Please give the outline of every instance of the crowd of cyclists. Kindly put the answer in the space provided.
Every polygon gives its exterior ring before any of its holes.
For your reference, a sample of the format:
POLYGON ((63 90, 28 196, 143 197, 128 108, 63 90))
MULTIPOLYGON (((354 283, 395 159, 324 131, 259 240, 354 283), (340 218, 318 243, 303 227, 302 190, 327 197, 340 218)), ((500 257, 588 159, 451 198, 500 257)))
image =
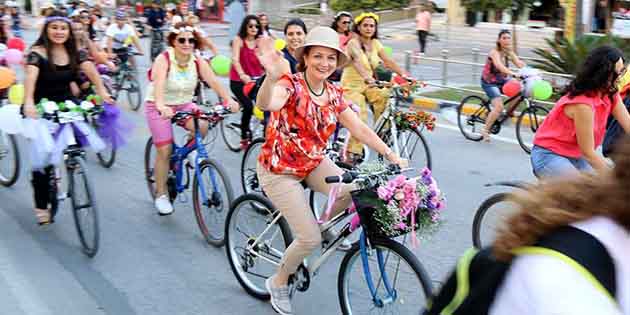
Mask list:
MULTIPOLYGON (((255 105, 267 113, 266 140, 258 159, 257 172, 263 190, 291 227, 293 241, 284 254, 281 265, 266 282, 274 310, 281 314, 293 314, 288 280, 301 263, 322 241, 322 236, 304 193, 306 187, 326 195, 331 187, 323 178, 344 172, 325 155, 324 148, 339 122, 353 134, 345 163, 353 166, 361 160, 365 144, 389 162, 404 168, 408 164, 367 125, 369 106, 377 119, 388 102, 390 90, 378 84, 384 71, 412 81, 416 81, 387 54, 378 36, 380 17, 372 12, 355 16, 348 11, 335 14, 331 27, 319 26, 309 29, 301 19, 290 19, 283 29, 286 46, 277 51, 267 14, 249 15, 244 18, 237 34, 230 42, 232 59, 229 75, 229 90, 220 83, 207 60, 219 53, 210 36, 200 28, 199 18, 185 6, 166 9, 159 0, 142 10, 145 26, 160 49, 154 55, 152 42, 151 65, 144 103, 144 113, 157 153, 155 164, 155 208, 160 215, 170 215, 174 210, 167 192, 167 175, 173 140, 172 118, 178 111, 196 111, 199 107, 193 102, 199 82, 210 87, 232 112, 241 112, 241 147, 247 149, 253 138, 249 127, 255 105), (245 93, 244 86, 255 81, 257 94, 245 93), (351 108, 352 103, 359 108, 358 115, 351 108)), ((560 225, 574 225, 597 237, 609 250, 619 268, 621 314, 630 314, 629 279, 630 263, 618 248, 630 249, 628 210, 620 211, 630 199, 627 190, 628 171, 619 168, 628 163, 627 157, 618 157, 616 169, 595 150, 603 143, 609 117, 614 117, 626 132, 630 132, 630 117, 618 93, 617 83, 627 70, 623 53, 615 48, 606 46, 594 49, 537 132, 531 154, 532 170, 538 178, 560 178, 577 170, 591 172, 592 175, 572 176, 565 189, 547 183, 517 200, 521 212, 499 238, 498 257, 509 257, 511 248, 535 243, 536 238, 560 225), (594 203, 598 199, 616 198, 620 203, 594 203), (532 206, 550 210, 527 215, 532 206), (616 235, 600 236, 605 229, 616 235), (592 207, 588 212, 580 202, 592 207)), ((96 66, 102 64, 115 73, 119 61, 127 57, 133 67, 138 63, 126 52, 133 46, 137 55, 145 55, 139 31, 130 18, 140 12, 124 8, 117 9, 109 16, 100 8, 81 1, 63 7, 46 4, 41 7, 42 20, 35 25, 41 34, 26 52, 24 64, 24 116, 35 119, 39 116, 36 105, 44 99, 59 102, 79 98, 88 89, 110 103, 116 103, 103 83, 96 66)), ((551 302, 532 280, 544 277, 578 278, 559 265, 543 260, 516 258, 528 264, 517 263, 492 314, 508 314, 515 302, 523 305, 519 314, 542 314, 516 298, 525 290, 538 293, 529 297, 533 302, 547 305, 551 302), (539 270, 529 271, 524 267, 539 266, 539 270)), ((502 30, 484 68, 481 85, 492 102, 493 108, 481 133, 486 140, 490 140, 489 129, 503 109, 501 87, 509 77, 519 76, 509 66, 510 61, 519 68, 526 66, 511 49, 511 33, 502 30)), ((42 225, 54 223, 54 214, 50 213, 48 187, 53 164, 32 170, 31 178, 37 222, 42 225)), ((16 3, 10 1, 0 8, 0 43, 6 44, 11 37, 22 37, 24 25, 16 3)), ((338 194, 333 210, 343 210, 349 205, 351 186, 345 186, 338 194)), ((617 151, 628 153, 630 144, 622 141, 617 151)), ((581 286, 582 291, 570 296, 576 300, 589 289, 581 286)), ((192 131, 192 120, 180 126, 192 131)), ((201 133, 206 134, 208 126, 202 122, 201 133)), ((572 314, 587 314, 576 307, 572 314)))

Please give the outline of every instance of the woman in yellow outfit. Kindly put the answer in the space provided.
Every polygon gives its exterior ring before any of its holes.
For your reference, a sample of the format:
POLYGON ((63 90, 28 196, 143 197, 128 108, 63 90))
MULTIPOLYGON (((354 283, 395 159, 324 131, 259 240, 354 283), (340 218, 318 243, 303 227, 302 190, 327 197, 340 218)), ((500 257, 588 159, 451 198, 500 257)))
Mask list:
MULTIPOLYGON (((367 122, 368 114, 366 101, 372 104, 375 121, 382 114, 388 101, 390 93, 389 89, 375 87, 375 69, 383 63, 385 67, 404 77, 408 77, 408 73, 396 64, 385 52, 382 45, 378 39, 378 28, 379 16, 373 13, 363 13, 355 18, 353 32, 358 34, 347 43, 347 52, 352 62, 344 70, 341 79, 341 83, 344 90, 344 96, 360 108, 359 114, 362 121, 367 122)), ((354 163, 362 157, 362 144, 352 137, 348 147, 349 162, 354 163)))

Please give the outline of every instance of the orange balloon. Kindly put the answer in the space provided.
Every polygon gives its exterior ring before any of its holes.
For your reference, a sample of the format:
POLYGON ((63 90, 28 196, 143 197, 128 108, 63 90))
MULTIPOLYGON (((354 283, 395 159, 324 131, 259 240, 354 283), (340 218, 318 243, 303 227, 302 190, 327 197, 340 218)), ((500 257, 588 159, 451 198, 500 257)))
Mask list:
POLYGON ((16 78, 15 73, 12 69, 5 67, 0 67, 0 89, 4 89, 8 88, 14 83, 16 78))

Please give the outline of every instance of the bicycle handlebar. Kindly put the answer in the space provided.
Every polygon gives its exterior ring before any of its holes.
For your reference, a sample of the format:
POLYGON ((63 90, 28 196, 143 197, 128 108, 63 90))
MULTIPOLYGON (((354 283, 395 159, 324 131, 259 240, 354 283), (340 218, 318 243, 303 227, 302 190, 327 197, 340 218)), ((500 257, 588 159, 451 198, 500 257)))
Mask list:
POLYGON ((375 177, 393 175, 399 174, 403 171, 398 165, 392 164, 387 166, 385 170, 368 174, 361 174, 354 170, 350 170, 345 172, 339 176, 329 176, 325 178, 325 183, 345 183, 347 184, 352 183, 358 180, 363 180, 375 177))
POLYGON ((217 105, 211 110, 206 111, 202 110, 188 111, 180 111, 176 112, 174 116, 170 119, 172 123, 176 123, 189 117, 192 117, 197 119, 208 120, 215 120, 222 119, 225 115, 232 114, 227 108, 222 105, 217 105))

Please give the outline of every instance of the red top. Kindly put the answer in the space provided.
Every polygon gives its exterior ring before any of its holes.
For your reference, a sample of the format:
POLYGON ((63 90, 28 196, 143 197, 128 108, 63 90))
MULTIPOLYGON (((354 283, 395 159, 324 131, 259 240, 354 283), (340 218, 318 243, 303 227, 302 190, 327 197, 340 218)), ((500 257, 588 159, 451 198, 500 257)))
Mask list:
POLYGON ((259 162, 272 173, 293 175, 302 178, 306 177, 325 157, 325 148, 329 138, 335 130, 338 119, 338 115, 348 108, 348 103, 342 98, 342 89, 327 81, 325 83, 329 99, 326 104, 316 104, 311 98, 302 73, 284 75, 278 82, 287 86, 290 95, 285 105, 280 111, 272 112, 266 130, 266 141, 259 156, 259 162))
MULTIPOLYGON (((240 64, 244 73, 253 78, 261 77, 264 73, 264 69, 261 64, 255 52, 255 49, 250 49, 247 45, 245 41, 242 41, 242 46, 240 50, 239 55, 240 64)), ((231 81, 241 81, 238 74, 233 64, 231 67, 229 76, 231 81)))
POLYGON ((549 150, 559 155, 571 158, 579 158, 582 156, 581 151, 577 142, 576 129, 573 120, 566 116, 564 112, 565 106, 573 104, 586 104, 592 107, 594 115, 593 127, 594 143, 594 149, 600 146, 603 141, 606 129, 607 120, 614 106, 622 100, 617 92, 614 96, 615 102, 611 102, 610 96, 590 96, 582 95, 571 98, 567 95, 563 96, 556 104, 536 133, 534 140, 534 144, 549 150))

